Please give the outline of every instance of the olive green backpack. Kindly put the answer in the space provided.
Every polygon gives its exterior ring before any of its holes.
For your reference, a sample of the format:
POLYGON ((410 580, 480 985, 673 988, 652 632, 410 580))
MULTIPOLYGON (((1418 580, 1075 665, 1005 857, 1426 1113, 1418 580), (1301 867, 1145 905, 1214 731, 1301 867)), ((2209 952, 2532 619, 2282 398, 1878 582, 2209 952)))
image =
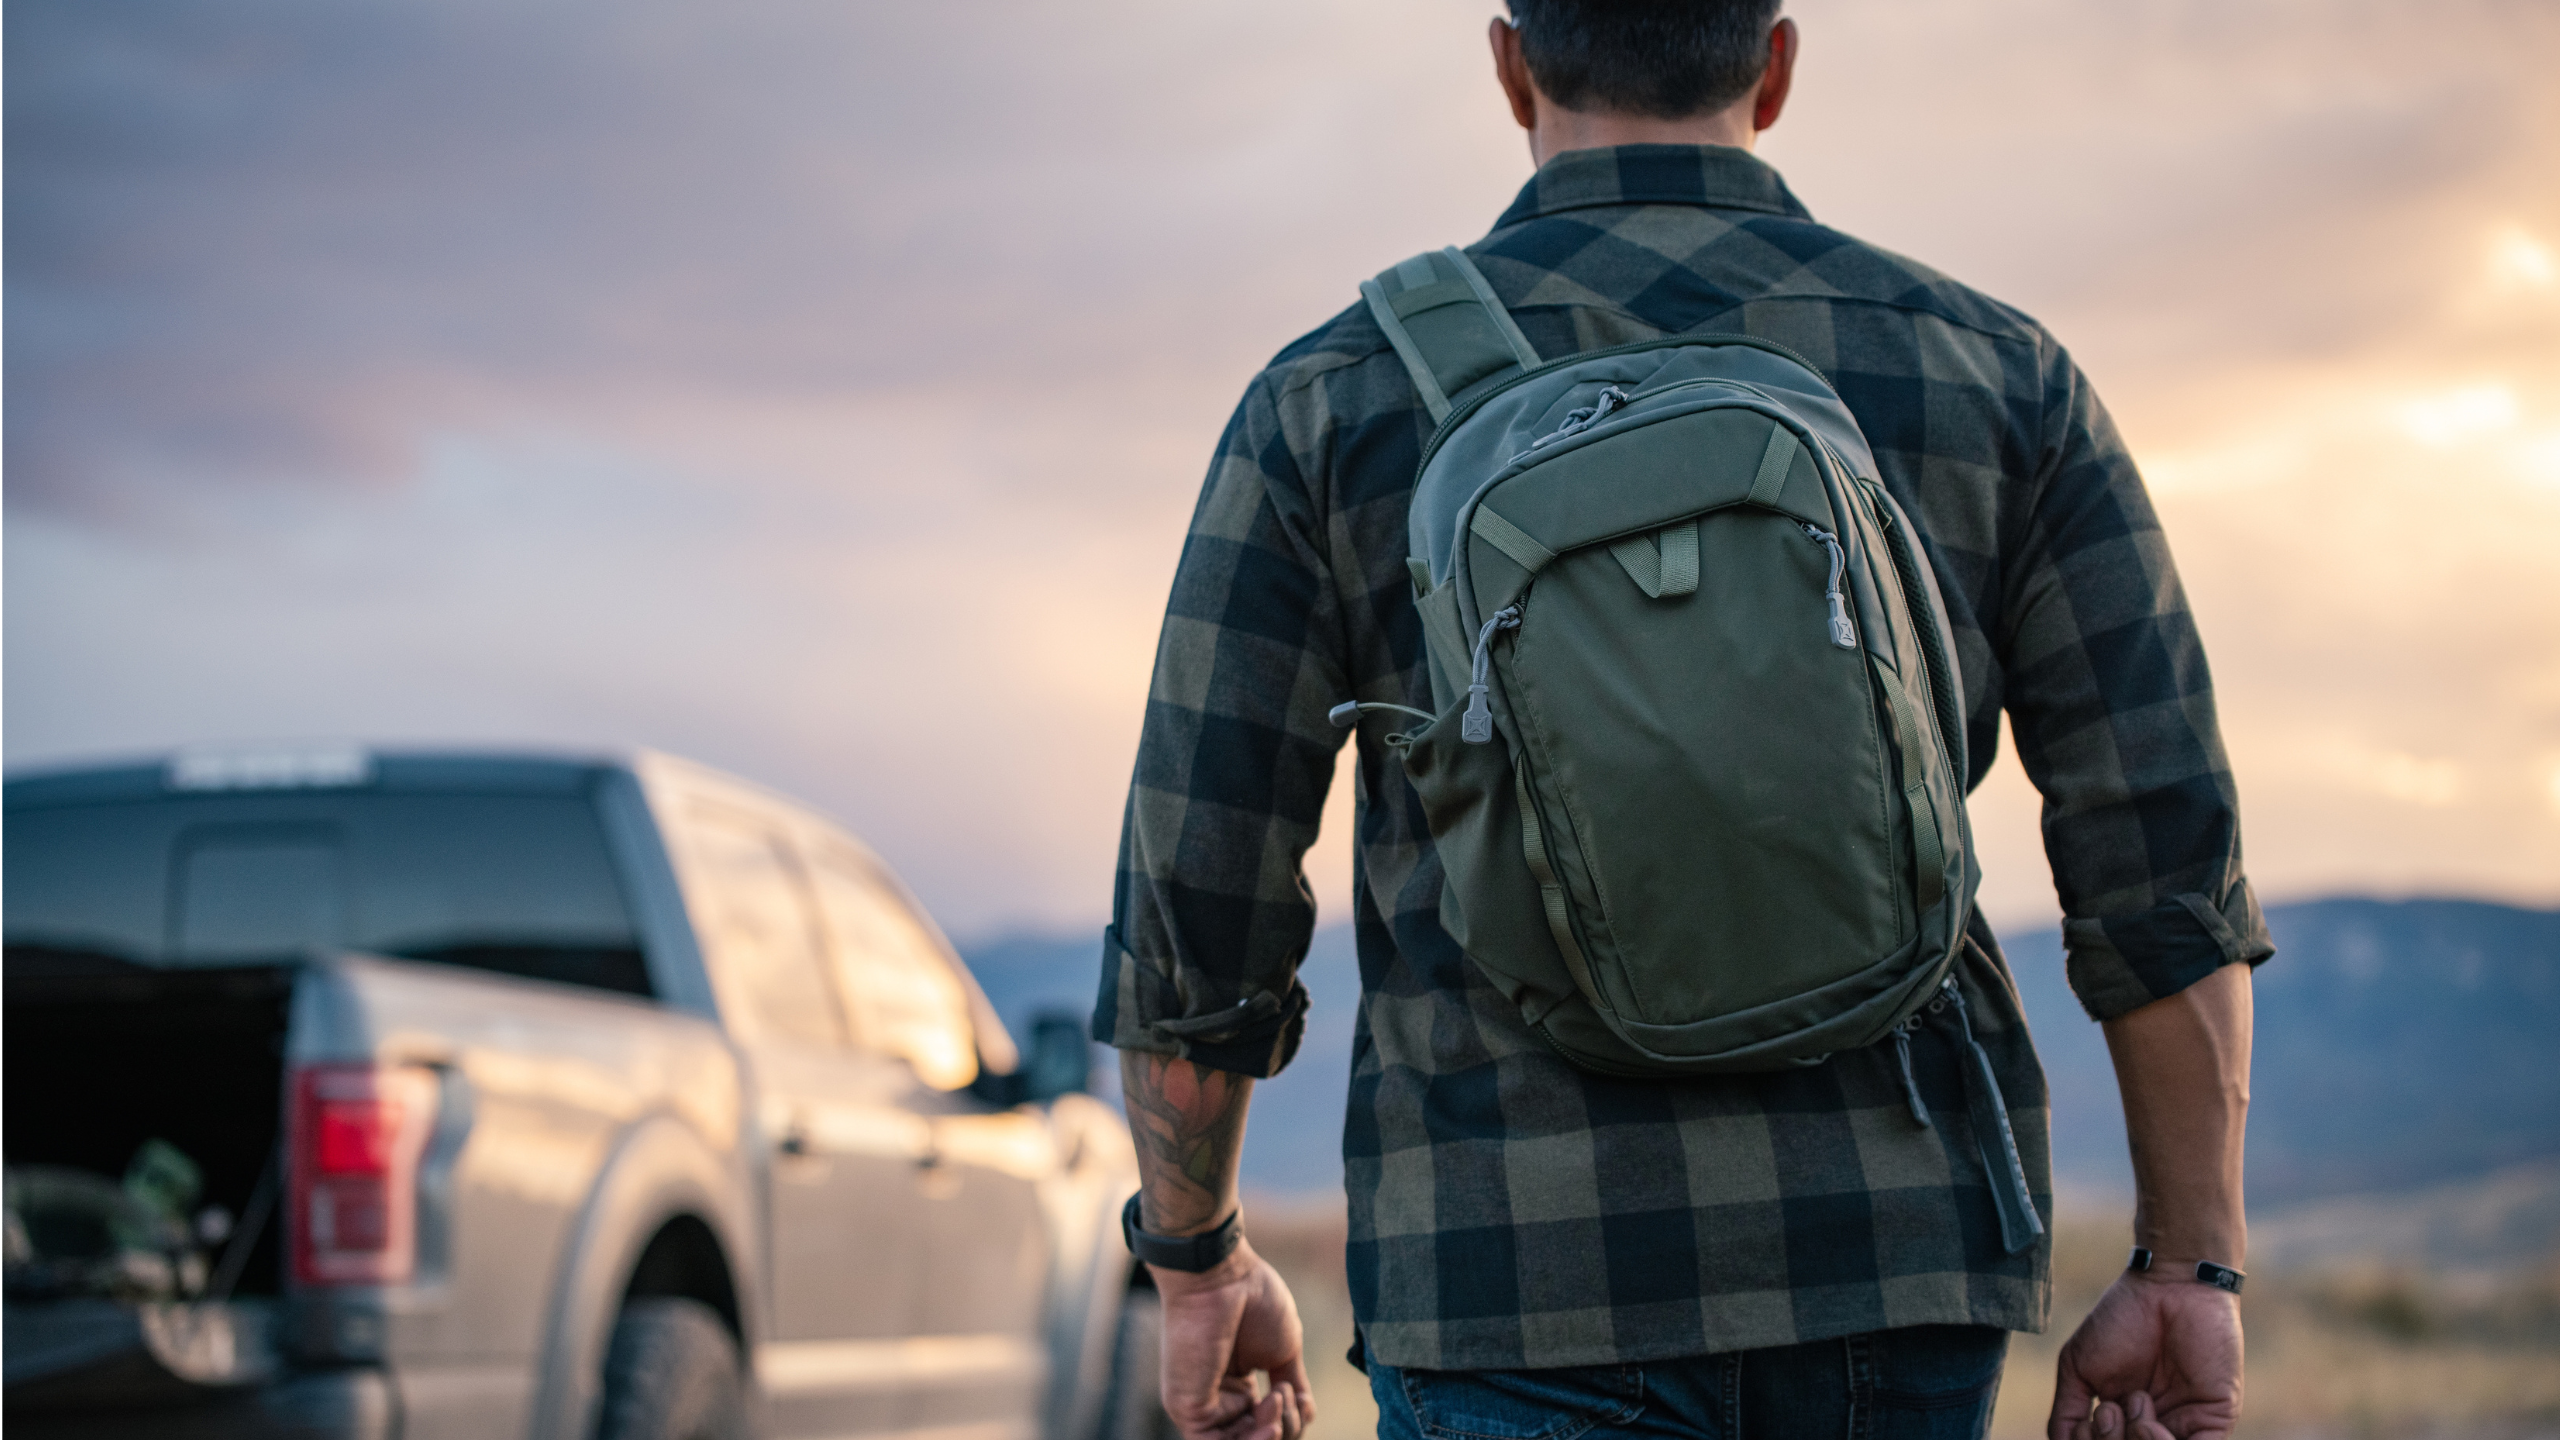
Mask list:
POLYGON ((1883 1040, 1939 994, 1960 946, 1976 880, 1964 816, 1961 690, 1947 624, 1929 565, 1848 410, 1815 368, 1776 344, 1740 335, 1684 335, 1541 362, 1472 263, 1455 248, 1409 260, 1361 288, 1436 419, 1410 504, 1410 567, 1438 714, 1389 741, 1421 798, 1446 874, 1442 915, 1450 932, 1549 1044, 1585 1068, 1629 1076, 1774 1070, 1883 1040))
POLYGON ((1542 362, 1472 262, 1453 248, 1412 258, 1361 287, 1438 426, 1424 450, 1409 513, 1409 558, 1437 714, 1355 699, 1332 712, 1346 726, 1370 710, 1406 711, 1425 723, 1385 741, 1400 753, 1445 867, 1444 926, 1546 1043, 1575 1064, 1612 1075, 1666 1077, 1785 1069, 1891 1039, 1913 1122, 1930 1126, 1909 1057, 1921 1010, 1953 1011, 1969 1119, 2008 1250, 2025 1249, 2042 1231, 1995 1076, 1952 977, 1978 881, 1965 817, 1962 691, 1944 608, 1928 561, 1846 406, 1813 366, 1779 345, 1744 335, 1681 335, 1542 362))

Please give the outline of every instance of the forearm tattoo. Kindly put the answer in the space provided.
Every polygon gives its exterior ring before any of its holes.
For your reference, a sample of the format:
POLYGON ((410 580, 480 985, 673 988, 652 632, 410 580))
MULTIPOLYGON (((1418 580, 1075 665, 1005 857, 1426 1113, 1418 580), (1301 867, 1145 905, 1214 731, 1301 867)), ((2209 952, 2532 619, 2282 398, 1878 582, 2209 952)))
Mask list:
POLYGON ((1140 1052, 1122 1052, 1124 1098, 1142 1172, 1142 1214, 1149 1230, 1172 1234, 1200 1230, 1223 1219, 1234 1206, 1238 1158, 1252 1079, 1177 1058, 1140 1052))

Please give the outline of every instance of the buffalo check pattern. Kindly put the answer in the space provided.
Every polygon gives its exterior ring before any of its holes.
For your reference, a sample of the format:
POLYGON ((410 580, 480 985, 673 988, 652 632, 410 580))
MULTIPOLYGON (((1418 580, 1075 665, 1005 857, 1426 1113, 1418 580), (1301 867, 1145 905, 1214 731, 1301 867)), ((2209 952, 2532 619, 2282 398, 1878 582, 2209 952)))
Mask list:
MULTIPOLYGON (((1782 342, 1819 366, 1863 425, 1886 483, 1922 530, 1958 638, 1973 782, 1989 768, 2003 709, 2040 790, 2076 994, 2102 1020, 2273 951, 2242 875, 2236 809, 2201 646, 2143 482, 2086 379, 2036 322, 1932 271, 1815 223, 1770 167, 1735 148, 1644 146, 1566 153, 1546 163, 1471 254, 1544 357, 1679 333, 1741 332, 1782 342)), ((1965 1106, 1954 1008, 1923 1016, 1912 1055, 1931 1125, 1912 1119, 1887 1045, 1791 1073, 1676 1082, 1619 1080, 1579 1071, 1542 1046, 1447 936, 1438 918, 1442 876, 1419 808, 1373 720, 1358 731, 1355 916, 1363 990, 1344 1143, 1350 1210, 1349 1278, 1364 1346, 1399 1368, 1500 1369, 1639 1362, 1936 1322, 2041 1329, 2049 1302, 2047 1247, 2006 1254, 1965 1106)), ((1210 467, 1168 605, 1126 817, 1094 1030, 1097 1039, 1260 1077, 1277 1073, 1297 1050, 1307 1002, 1295 974, 1316 920, 1300 868, 1343 745, 1325 712, 1346 697, 1431 706, 1405 564, 1407 499, 1431 421, 1366 307, 1356 304, 1283 351, 1249 386, 1210 467)), ((2050 1217, 2047 1091, 1996 942, 1977 917, 1959 976, 1974 1030, 1991 1056, 2040 1210, 2050 1217)))

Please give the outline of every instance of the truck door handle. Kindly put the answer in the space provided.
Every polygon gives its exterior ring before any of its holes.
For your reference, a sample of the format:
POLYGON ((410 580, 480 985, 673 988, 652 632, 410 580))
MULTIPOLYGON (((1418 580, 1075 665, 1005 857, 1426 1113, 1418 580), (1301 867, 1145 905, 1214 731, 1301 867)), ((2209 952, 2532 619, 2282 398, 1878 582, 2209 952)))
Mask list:
POLYGON ((937 1126, 927 1137, 926 1143, 915 1159, 917 1182, 921 1193, 930 1200, 945 1200, 959 1193, 963 1178, 963 1167, 952 1164, 942 1145, 937 1126))

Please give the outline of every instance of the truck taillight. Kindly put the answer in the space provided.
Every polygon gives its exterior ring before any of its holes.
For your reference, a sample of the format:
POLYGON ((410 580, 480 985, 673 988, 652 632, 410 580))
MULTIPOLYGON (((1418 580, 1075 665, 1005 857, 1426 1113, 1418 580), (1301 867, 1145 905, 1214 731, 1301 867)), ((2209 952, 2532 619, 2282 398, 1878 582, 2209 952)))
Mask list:
POLYGON ((418 1166, 435 1119, 437 1086, 433 1072, 418 1066, 316 1065, 297 1069, 291 1090, 289 1187, 294 1275, 303 1284, 393 1284, 409 1280, 415 1265, 418 1166))

